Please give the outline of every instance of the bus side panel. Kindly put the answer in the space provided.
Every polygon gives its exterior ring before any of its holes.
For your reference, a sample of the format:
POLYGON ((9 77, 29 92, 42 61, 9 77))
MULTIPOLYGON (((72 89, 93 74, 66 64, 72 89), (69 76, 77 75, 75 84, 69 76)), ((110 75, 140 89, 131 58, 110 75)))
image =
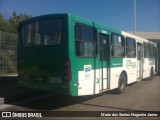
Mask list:
POLYGON ((85 71, 86 68, 89 69, 93 66, 90 64, 86 64, 88 65, 84 65, 84 71, 78 71, 78 76, 79 84, 78 91, 78 95, 89 95, 94 94, 94 70, 91 70, 87 72, 88 71, 85 71))
MULTIPOLYGON (((74 31, 74 27, 76 23, 82 24, 93 27, 93 23, 91 22, 89 22, 79 17, 71 16, 70 23, 70 30, 69 46, 70 51, 69 54, 71 60, 72 74, 72 79, 70 83, 70 93, 75 96, 78 95, 76 96, 86 95, 90 95, 95 93, 99 90, 99 86, 97 84, 97 86, 95 89, 95 79, 96 73, 98 73, 96 69, 98 66, 97 62, 98 64, 97 58, 91 57, 81 57, 76 55, 76 48, 75 41, 74 37, 75 37, 74 31), (96 89, 97 88, 97 91, 96 89)), ((96 83, 98 84, 98 82, 96 83)))
POLYGON ((95 86, 95 77, 98 76, 99 78, 99 71, 95 69, 98 67, 97 60, 96 58, 86 58, 80 57, 76 55, 75 38, 74 28, 75 22, 76 24, 78 20, 80 22, 78 23, 84 22, 84 21, 80 19, 73 16, 69 16, 69 31, 68 29, 69 34, 68 38, 69 42, 68 46, 69 50, 69 57, 71 64, 71 71, 72 79, 69 84, 69 91, 70 95, 74 96, 87 95, 93 94, 95 93, 99 93, 98 77, 97 80, 96 89, 95 86))
POLYGON ((118 84, 120 75, 123 70, 123 66, 122 68, 123 64, 123 58, 111 58, 110 65, 111 66, 110 71, 111 71, 110 78, 110 89, 118 88, 118 84))
POLYGON ((127 84, 133 83, 133 82, 137 81, 137 58, 124 58, 123 64, 125 65, 123 66, 125 71, 126 71, 127 75, 127 84))
POLYGON ((151 66, 150 63, 149 58, 144 58, 143 67, 143 79, 149 77, 150 75, 151 66))
POLYGON ((111 72, 110 83, 110 89, 113 89, 118 88, 118 84, 120 75, 123 70, 123 67, 118 67, 116 68, 111 68, 111 72))
MULTIPOLYGON (((110 85, 110 89, 118 88, 118 86, 119 78, 122 72, 125 71, 127 75, 126 78, 127 76, 127 84, 133 83, 133 82, 137 81, 137 74, 136 69, 137 71, 137 65, 136 67, 137 62, 136 58, 131 58, 133 59, 129 58, 121 58, 121 59, 123 63, 122 66, 124 67, 118 67, 114 67, 114 64, 115 63, 111 62, 111 76, 110 85)), ((117 63, 117 65, 120 64, 122 63, 120 61, 119 63, 117 62, 115 65, 116 66, 117 63)), ((112 61, 114 60, 110 60, 112 61)), ((117 60, 119 61, 121 60, 117 60)))
POLYGON ((81 63, 84 63, 80 60, 78 60, 78 64, 79 68, 78 73, 78 81, 79 85, 78 90, 78 94, 79 96, 83 95, 87 95, 98 94, 100 89, 99 90, 100 86, 100 80, 101 76, 100 72, 101 73, 100 69, 98 69, 98 65, 96 63, 96 68, 93 63, 95 62, 88 60, 91 62, 86 62, 83 64, 81 63), (87 72, 86 70, 87 68, 87 72))

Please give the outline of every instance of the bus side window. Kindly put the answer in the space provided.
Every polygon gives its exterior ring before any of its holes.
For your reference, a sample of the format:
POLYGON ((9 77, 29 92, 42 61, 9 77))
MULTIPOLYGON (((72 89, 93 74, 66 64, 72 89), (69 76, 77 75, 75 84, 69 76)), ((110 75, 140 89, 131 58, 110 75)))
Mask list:
POLYGON ((124 56, 124 50, 125 52, 124 47, 124 40, 122 36, 121 35, 113 34, 111 36, 111 41, 112 45, 111 49, 112 47, 111 52, 112 57, 120 57, 124 56))
POLYGON ((149 44, 144 42, 144 58, 149 58, 149 44))
POLYGON ((75 31, 75 45, 76 55, 80 57, 94 57, 97 52, 96 53, 97 49, 97 40, 96 35, 93 34, 96 34, 95 29, 94 31, 93 27, 84 25, 76 24, 75 25, 74 29, 75 31))
POLYGON ((149 44, 149 56, 150 58, 154 58, 154 46, 151 44, 149 44))
POLYGON ((135 58, 136 56, 136 44, 135 39, 127 37, 126 40, 126 54, 127 58, 135 58))

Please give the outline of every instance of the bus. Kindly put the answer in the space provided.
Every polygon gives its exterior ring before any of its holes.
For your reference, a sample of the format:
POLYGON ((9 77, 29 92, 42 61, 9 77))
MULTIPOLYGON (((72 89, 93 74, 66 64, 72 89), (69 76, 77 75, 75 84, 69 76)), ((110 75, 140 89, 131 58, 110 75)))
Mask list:
POLYGON ((53 14, 40 16, 29 19, 21 23, 18 28, 19 33, 18 48, 17 57, 18 55, 18 78, 20 86, 23 86, 28 88, 41 90, 48 91, 52 92, 56 94, 65 94, 73 96, 77 96, 98 94, 105 91, 109 90, 116 89, 117 93, 123 93, 127 85, 138 81, 146 78, 153 79, 154 74, 156 74, 158 70, 157 65, 158 65, 157 56, 158 55, 157 48, 157 44, 153 42, 143 38, 130 34, 126 32, 110 28, 90 20, 85 19, 81 17, 67 13, 63 14, 53 14))

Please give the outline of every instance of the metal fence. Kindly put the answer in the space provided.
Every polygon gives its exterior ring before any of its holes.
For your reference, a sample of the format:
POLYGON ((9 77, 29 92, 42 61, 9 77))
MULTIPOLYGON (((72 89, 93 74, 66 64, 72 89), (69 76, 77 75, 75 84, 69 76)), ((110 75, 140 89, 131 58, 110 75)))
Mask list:
POLYGON ((17 42, 18 38, 16 34, 8 33, 0 31, 0 76, 13 76, 17 75, 17 42))

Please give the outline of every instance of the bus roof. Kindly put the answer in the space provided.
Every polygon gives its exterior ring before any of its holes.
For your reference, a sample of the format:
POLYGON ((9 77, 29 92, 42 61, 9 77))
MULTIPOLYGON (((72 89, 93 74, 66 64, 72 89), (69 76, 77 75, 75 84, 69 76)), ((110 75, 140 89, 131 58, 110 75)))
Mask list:
POLYGON ((75 20, 82 21, 85 23, 92 24, 93 26, 93 23, 95 27, 98 28, 106 30, 112 32, 119 34, 121 34, 125 36, 133 38, 140 41, 147 42, 148 42, 155 45, 156 46, 157 44, 156 43, 143 38, 129 33, 116 29, 108 27, 104 25, 97 23, 93 21, 79 16, 69 13, 56 13, 58 14, 53 14, 43 15, 35 17, 33 17, 24 21, 20 23, 20 25, 23 24, 33 21, 40 19, 56 17, 62 17, 66 16, 70 17, 75 20))
POLYGON ((95 27, 103 29, 107 29, 109 31, 113 31, 120 34, 122 32, 120 30, 114 29, 106 26, 93 21, 79 16, 69 13, 60 13, 56 14, 50 14, 38 16, 30 18, 20 23, 21 24, 23 24, 33 21, 40 19, 56 17, 68 16, 74 18, 72 19, 78 20, 92 24, 96 25, 95 26, 95 27))

